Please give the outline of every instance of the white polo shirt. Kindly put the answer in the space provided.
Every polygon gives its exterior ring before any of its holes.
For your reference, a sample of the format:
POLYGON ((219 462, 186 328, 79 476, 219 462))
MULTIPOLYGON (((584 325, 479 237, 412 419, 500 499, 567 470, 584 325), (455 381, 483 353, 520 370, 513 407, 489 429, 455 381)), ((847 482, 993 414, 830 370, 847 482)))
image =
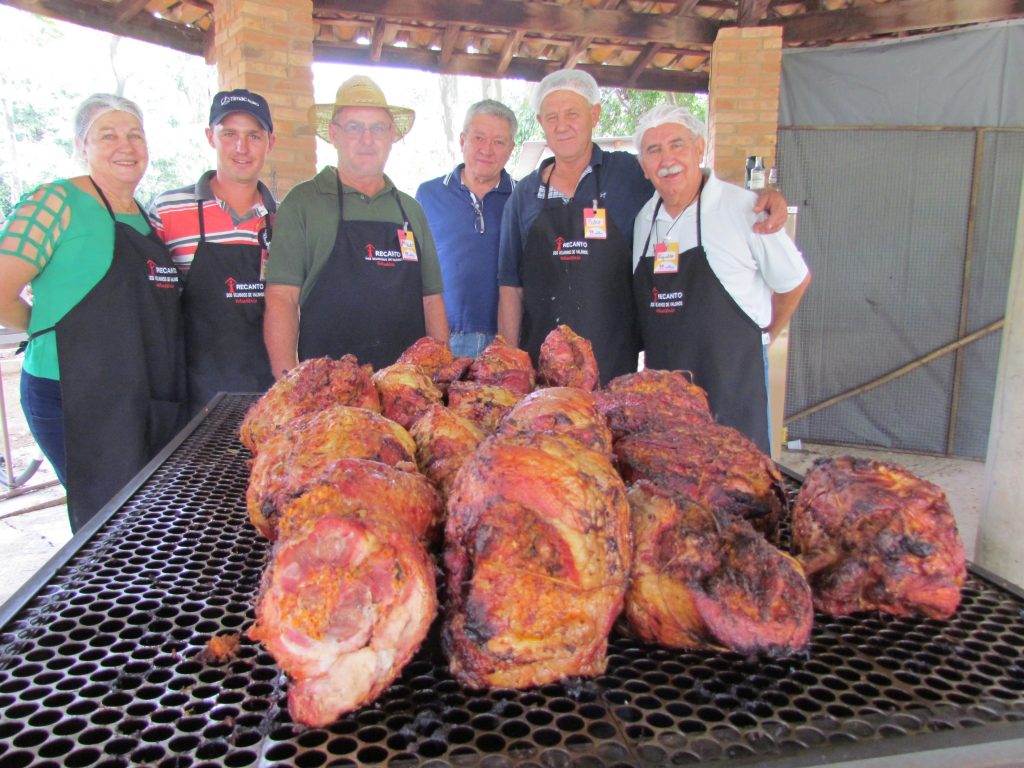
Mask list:
MULTIPOLYGON (((752 210, 757 197, 755 193, 720 180, 712 173, 705 182, 701 203, 702 240, 711 269, 741 309, 762 329, 771 323, 771 298, 773 293, 786 293, 798 287, 808 273, 808 268, 800 252, 784 230, 771 235, 758 235, 751 230, 758 217, 752 210)), ((650 233, 647 256, 653 255, 655 243, 667 240, 678 243, 680 253, 697 246, 696 201, 674 220, 662 205, 652 231, 652 215, 660 195, 656 193, 637 214, 634 227, 633 266, 635 272, 645 242, 650 233)))

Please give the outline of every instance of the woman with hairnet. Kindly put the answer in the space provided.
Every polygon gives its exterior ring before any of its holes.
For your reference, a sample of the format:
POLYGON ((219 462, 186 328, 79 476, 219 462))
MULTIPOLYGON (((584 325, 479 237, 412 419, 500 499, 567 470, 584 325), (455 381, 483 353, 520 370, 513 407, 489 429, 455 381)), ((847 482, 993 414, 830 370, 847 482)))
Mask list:
POLYGON ((135 103, 113 94, 94 94, 81 103, 74 118, 74 148, 88 170, 86 175, 44 183, 23 198, 0 233, 0 324, 29 333, 21 384, 21 398, 30 431, 67 489, 71 531, 77 531, 162 448, 184 423, 185 370, 177 272, 166 250, 154 234, 134 194, 149 161, 141 111, 135 103), (31 283, 32 305, 22 298, 23 289, 31 283))

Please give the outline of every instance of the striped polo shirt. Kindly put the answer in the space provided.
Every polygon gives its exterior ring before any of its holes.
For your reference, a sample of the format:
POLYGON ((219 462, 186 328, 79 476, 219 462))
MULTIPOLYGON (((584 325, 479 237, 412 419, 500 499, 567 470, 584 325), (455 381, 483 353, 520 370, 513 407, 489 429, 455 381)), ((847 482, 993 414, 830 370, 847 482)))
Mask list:
POLYGON ((171 252, 173 261, 182 273, 187 273, 199 242, 198 201, 202 201, 206 242, 220 244, 260 245, 259 234, 265 225, 265 216, 276 212, 276 203, 270 191, 262 182, 257 182, 261 200, 241 216, 236 215, 225 202, 217 198, 210 185, 216 171, 211 170, 203 174, 196 184, 158 194, 150 205, 148 213, 154 230, 171 252))

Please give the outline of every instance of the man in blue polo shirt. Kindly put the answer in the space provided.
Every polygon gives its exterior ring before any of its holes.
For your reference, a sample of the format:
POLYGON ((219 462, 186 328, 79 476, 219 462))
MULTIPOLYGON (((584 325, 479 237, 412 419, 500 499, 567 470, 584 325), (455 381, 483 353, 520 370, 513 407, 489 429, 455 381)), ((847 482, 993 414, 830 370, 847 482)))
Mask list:
MULTIPOLYGON (((601 111, 599 87, 593 77, 581 70, 560 70, 547 75, 533 91, 532 106, 554 156, 518 183, 505 209, 499 248, 499 282, 498 331, 506 340, 528 351, 536 365, 541 342, 556 325, 566 324, 592 343, 602 384, 619 375, 637 370, 640 345, 638 326, 632 291, 632 241, 635 216, 655 191, 632 153, 603 151, 591 139, 601 111)), ((769 219, 754 226, 757 232, 775 232, 784 225, 787 213, 785 199, 773 191, 759 198, 754 210, 768 209, 769 219)))
POLYGON ((515 184, 504 168, 514 147, 517 119, 511 110, 499 102, 487 99, 473 104, 467 112, 459 139, 464 161, 448 174, 423 183, 416 192, 416 198, 423 208, 436 242, 445 291, 444 299, 450 330, 450 347, 454 355, 476 357, 490 342, 496 334, 498 293, 497 274, 499 236, 503 211, 515 184))

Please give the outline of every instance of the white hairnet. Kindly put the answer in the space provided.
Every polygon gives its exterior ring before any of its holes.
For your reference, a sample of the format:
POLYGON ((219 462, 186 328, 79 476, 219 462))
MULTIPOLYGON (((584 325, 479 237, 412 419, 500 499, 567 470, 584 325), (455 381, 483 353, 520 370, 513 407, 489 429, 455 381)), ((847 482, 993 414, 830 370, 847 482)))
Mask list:
POLYGON ((600 103, 600 90, 596 81, 591 75, 584 71, 572 69, 554 71, 542 79, 535 88, 531 100, 531 104, 535 114, 540 114, 541 105, 545 97, 552 92, 560 90, 566 90, 574 92, 585 98, 591 106, 600 103))
POLYGON ((684 107, 668 103, 663 103, 648 110, 640 119, 634 137, 634 141, 637 151, 642 153, 642 141, 645 133, 649 130, 665 124, 677 124, 681 125, 691 132, 695 137, 703 137, 706 131, 704 123, 695 117, 684 107))
POLYGON ((134 115, 142 127, 143 117, 140 109, 133 101, 117 95, 105 93, 97 93, 86 98, 77 108, 74 118, 74 137, 78 144, 83 144, 89 130, 97 118, 109 111, 123 111, 134 115))

